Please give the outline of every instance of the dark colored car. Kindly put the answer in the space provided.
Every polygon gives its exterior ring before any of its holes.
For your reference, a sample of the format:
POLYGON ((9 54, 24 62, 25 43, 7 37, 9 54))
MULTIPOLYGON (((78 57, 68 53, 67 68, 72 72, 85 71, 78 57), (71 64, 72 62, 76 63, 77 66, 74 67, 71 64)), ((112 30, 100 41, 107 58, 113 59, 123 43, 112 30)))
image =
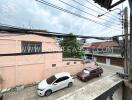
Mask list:
POLYGON ((77 73, 77 78, 85 82, 89 80, 89 79, 93 79, 92 78, 101 76, 102 72, 103 74, 103 69, 102 68, 97 66, 92 66, 94 67, 89 67, 82 70, 81 72, 77 73))

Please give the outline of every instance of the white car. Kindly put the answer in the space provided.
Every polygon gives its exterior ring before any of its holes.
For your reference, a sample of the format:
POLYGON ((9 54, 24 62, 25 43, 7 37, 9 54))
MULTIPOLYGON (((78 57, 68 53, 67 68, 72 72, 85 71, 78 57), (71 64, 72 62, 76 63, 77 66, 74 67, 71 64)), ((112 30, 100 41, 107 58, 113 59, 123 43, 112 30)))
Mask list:
POLYGON ((37 92, 39 96, 48 96, 52 94, 52 92, 54 92, 63 88, 67 87, 71 87, 72 86, 74 81, 70 74, 67 72, 62 72, 64 73, 59 73, 54 75, 50 77, 45 80, 41 81, 38 85, 37 92))

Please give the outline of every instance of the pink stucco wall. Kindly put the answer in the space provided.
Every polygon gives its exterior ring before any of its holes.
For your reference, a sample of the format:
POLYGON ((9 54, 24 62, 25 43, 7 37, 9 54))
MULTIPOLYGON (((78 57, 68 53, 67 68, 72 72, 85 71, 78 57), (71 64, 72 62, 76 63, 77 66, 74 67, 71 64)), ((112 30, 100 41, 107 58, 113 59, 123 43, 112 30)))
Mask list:
MULTIPOLYGON (((74 61, 63 61, 62 58, 62 53, 48 53, 46 54, 28 55, 10 56, 0 56, 0 74, 2 77, 4 81, 3 82, 0 86, 2 88, 6 88, 13 87, 17 85, 28 84, 37 81, 42 80, 56 73, 66 71, 72 74, 74 74, 86 67, 90 66, 92 64, 84 65, 83 66, 82 61, 75 61, 78 63, 74 64, 74 61), (56 67, 52 67, 52 64, 56 64, 56 67), (70 65, 67 65, 67 62, 70 62, 70 65)), ((56 42, 55 38, 44 37, 36 35, 21 35, 19 36, 14 36, 4 37, 0 37, 0 54, 9 53, 20 53, 21 51, 21 41, 37 41, 42 42, 42 51, 61 51, 61 49, 56 43, 56 42)))

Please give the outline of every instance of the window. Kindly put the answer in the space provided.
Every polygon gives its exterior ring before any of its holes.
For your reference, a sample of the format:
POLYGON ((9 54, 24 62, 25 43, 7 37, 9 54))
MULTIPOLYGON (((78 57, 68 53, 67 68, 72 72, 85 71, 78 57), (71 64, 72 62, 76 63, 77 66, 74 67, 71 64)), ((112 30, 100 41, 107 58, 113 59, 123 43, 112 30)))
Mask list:
POLYGON ((62 76, 62 81, 64 81, 70 78, 68 76, 64 76, 63 78, 62 76))
POLYGON ((56 77, 54 75, 50 77, 46 80, 48 84, 50 84, 56 80, 56 77))
POLYGON ((56 64, 52 64, 52 67, 56 67, 56 64))
POLYGON ((94 74, 96 73, 96 70, 92 70, 91 73, 94 74))
POLYGON ((22 53, 35 53, 42 52, 42 43, 40 42, 26 41, 22 41, 21 44, 22 53))
POLYGON ((85 70, 84 68, 83 72, 89 74, 90 74, 90 71, 89 70, 85 70))
POLYGON ((70 78, 67 76, 63 76, 65 77, 62 77, 58 79, 57 79, 55 83, 58 83, 66 80, 70 78))
POLYGON ((58 83, 62 81, 62 78, 58 78, 60 79, 57 79, 55 83, 58 83))

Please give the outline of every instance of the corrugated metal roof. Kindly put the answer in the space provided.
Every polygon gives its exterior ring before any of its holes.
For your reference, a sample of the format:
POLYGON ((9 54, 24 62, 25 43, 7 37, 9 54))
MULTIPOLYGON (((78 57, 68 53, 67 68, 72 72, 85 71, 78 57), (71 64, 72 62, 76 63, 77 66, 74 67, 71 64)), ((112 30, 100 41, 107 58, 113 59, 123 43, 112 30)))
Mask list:
POLYGON ((6 32, 2 32, 2 30, 0 33, 0 37, 13 36, 18 36, 19 34, 12 33, 6 32))

